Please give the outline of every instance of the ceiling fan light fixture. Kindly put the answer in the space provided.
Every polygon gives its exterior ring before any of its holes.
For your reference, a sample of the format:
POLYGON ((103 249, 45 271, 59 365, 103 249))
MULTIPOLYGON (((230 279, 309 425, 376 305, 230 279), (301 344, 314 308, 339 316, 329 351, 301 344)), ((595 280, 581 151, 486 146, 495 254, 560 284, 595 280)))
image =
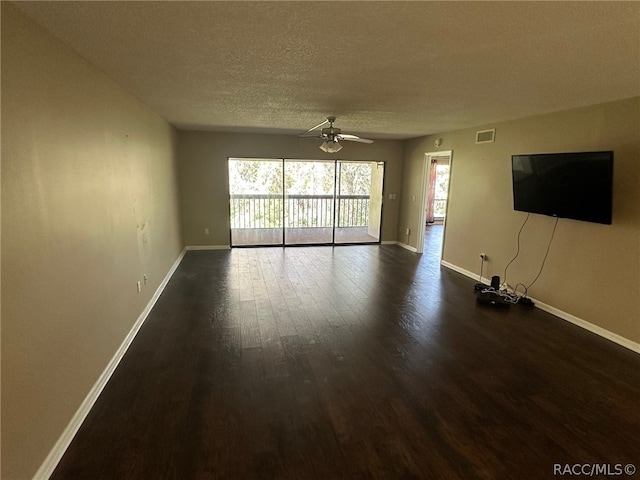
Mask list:
POLYGON ((321 150, 327 153, 336 153, 342 149, 342 147, 338 141, 332 140, 326 140, 326 141, 322 143, 319 147, 321 150))
POLYGON ((350 141, 368 144, 374 143, 373 140, 362 138, 356 135, 344 133, 342 133, 341 129, 333 126, 336 117, 330 116, 323 122, 317 125, 299 136, 303 138, 319 138, 324 142, 318 147, 323 151, 327 153, 334 153, 338 152, 343 148, 339 141, 350 141), (320 132, 313 132, 329 122, 329 127, 322 128, 320 132))

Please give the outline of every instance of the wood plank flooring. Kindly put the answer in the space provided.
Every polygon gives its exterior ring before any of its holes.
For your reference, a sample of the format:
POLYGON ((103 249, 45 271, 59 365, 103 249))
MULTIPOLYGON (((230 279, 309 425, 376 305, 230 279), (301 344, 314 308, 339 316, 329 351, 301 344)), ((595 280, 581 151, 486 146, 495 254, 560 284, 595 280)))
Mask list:
POLYGON ((552 479, 554 464, 603 463, 640 465, 640 356, 543 312, 513 307, 507 312, 475 305, 474 281, 439 266, 438 228, 427 228, 434 242, 421 257, 395 246, 307 247, 189 251, 51 478, 60 479, 552 479))

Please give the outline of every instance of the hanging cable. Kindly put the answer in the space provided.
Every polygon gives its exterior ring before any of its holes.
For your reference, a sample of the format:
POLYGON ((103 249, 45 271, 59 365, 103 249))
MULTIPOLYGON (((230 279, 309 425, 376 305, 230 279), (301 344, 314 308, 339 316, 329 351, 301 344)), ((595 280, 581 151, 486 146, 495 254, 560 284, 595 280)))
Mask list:
POLYGON ((518 294, 517 290, 519 286, 522 286, 523 288, 523 292, 521 296, 523 297, 526 296, 527 291, 527 287, 523 284, 521 283, 517 283, 519 284, 516 284, 513 290, 513 294, 519 295, 518 294))
POLYGON ((508 263, 505 268, 503 276, 503 284, 506 289, 507 287, 507 270, 508 268, 518 256, 520 252, 520 240, 521 234, 530 216, 530 213, 528 213, 518 233, 517 238, 517 250, 516 254, 508 263))
POLYGON ((555 233, 558 223, 559 218, 556 219, 552 232, 548 245, 545 255, 543 259, 542 264, 539 271, 537 275, 534 279, 529 285, 525 287, 525 291, 524 295, 526 296, 528 289, 537 281, 540 276, 542 272, 548 256, 550 249, 555 233))

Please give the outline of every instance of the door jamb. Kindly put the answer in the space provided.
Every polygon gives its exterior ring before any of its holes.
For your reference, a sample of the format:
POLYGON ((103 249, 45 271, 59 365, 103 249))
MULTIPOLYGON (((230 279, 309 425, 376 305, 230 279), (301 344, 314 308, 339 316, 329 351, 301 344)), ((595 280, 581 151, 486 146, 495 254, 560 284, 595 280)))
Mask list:
MULTIPOLYGON (((429 174, 432 167, 431 158, 437 156, 443 156, 448 155, 450 164, 451 165, 453 158, 453 150, 442 150, 444 151, 428 152, 424 153, 424 159, 422 171, 422 180, 420 198, 420 208, 419 213, 416 252, 420 254, 424 253, 424 243, 426 231, 426 213, 429 174)), ((446 229, 446 215, 444 221, 446 229)), ((451 173, 449 179, 449 186, 451 179, 451 173)), ((442 250, 440 253, 440 258, 442 258, 442 250)), ((444 246, 444 236, 443 238, 443 248, 444 246)))

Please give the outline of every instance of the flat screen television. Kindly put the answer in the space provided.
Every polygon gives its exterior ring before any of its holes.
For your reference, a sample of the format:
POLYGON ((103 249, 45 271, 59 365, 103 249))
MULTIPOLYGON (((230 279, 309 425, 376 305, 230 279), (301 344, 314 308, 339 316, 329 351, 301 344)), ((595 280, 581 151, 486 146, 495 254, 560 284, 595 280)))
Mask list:
POLYGON ((594 152, 554 153, 512 155, 512 171, 514 210, 604 224, 612 224, 613 156, 613 151, 594 152))

